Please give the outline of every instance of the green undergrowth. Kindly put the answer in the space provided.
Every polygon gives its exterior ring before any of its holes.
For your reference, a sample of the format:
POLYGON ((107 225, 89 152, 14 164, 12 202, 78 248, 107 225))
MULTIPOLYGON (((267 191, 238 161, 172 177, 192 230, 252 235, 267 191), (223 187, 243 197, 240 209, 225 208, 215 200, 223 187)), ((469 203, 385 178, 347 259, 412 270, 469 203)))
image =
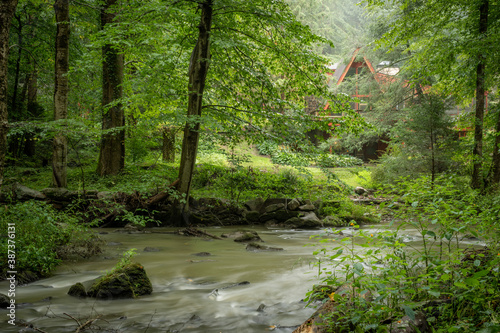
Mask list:
MULTIPOLYGON (((193 177, 192 195, 196 197, 214 197, 236 201, 253 197, 301 196, 305 198, 315 199, 327 196, 334 187, 347 193, 357 186, 370 187, 370 170, 364 167, 344 168, 326 168, 299 166, 292 167, 274 164, 270 158, 258 155, 257 148, 244 144, 234 148, 214 149, 213 147, 201 149, 198 155, 197 164, 193 177)), ((80 166, 68 166, 68 190, 93 190, 131 193, 135 191, 144 193, 164 188, 174 182, 178 175, 179 161, 168 163, 161 161, 157 153, 151 153, 136 163, 129 161, 120 175, 99 177, 96 173, 95 161, 88 161, 80 166)), ((18 166, 5 168, 5 188, 15 183, 20 183, 36 190, 40 190, 51 186, 52 178, 52 171, 50 167, 40 167, 38 168, 18 166)))
POLYGON ((89 257, 100 252, 99 242, 92 233, 88 232, 87 228, 78 223, 76 218, 66 213, 54 210, 50 205, 43 202, 30 201, 7 206, 0 206, 0 228, 1 232, 0 243, 0 269, 3 277, 8 270, 16 270, 32 276, 19 276, 19 280, 29 280, 49 275, 62 259, 71 258, 75 255, 79 257, 89 257))
POLYGON ((383 188, 380 194, 393 199, 379 208, 391 217, 389 228, 363 229, 353 220, 350 224, 350 233, 353 237, 343 237, 336 232, 316 236, 318 249, 315 253, 318 259, 317 268, 323 287, 313 288, 307 297, 313 303, 324 290, 335 290, 343 284, 343 289, 328 294, 335 304, 331 313, 326 317, 328 329, 334 332, 387 332, 401 324, 403 315, 415 320, 419 312, 424 312, 432 332, 498 332, 500 328, 500 262, 499 230, 500 194, 482 195, 467 188, 467 184, 456 183, 454 175, 440 175, 433 184, 428 176, 411 179, 401 179, 393 185, 383 188))

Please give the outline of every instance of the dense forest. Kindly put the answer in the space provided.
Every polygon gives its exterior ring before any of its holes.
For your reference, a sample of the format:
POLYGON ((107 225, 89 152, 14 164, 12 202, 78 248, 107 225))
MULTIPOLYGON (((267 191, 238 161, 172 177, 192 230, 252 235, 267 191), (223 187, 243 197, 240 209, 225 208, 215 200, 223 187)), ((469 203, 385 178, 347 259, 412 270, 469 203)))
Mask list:
MULTIPOLYGON (((500 183, 500 111, 497 88, 500 33, 500 5, 494 0, 255 0, 3 0, 0 6, 0 238, 2 308, 7 308, 5 327, 13 332, 28 326, 40 332, 52 332, 49 319, 39 326, 15 305, 27 300, 33 282, 58 277, 66 265, 78 267, 106 257, 115 241, 110 230, 146 238, 164 234, 171 244, 184 237, 222 242, 227 238, 247 244, 246 251, 273 253, 283 249, 261 245, 258 233, 289 232, 299 238, 307 234, 317 250, 309 250, 316 276, 300 308, 317 309, 289 325, 265 325, 284 332, 382 332, 496 332, 500 331, 499 249, 500 183)), ((135 262, 137 244, 121 248, 116 265, 80 296, 100 298, 102 288, 121 276, 141 276, 150 267, 135 262)), ((220 332, 206 320, 196 326, 190 318, 180 326, 158 322, 154 327, 152 318, 134 331, 181 332, 220 332)), ((64 330, 126 332, 96 315, 86 320, 65 313, 73 322, 64 330)), ((159 285, 154 276, 156 262, 151 262, 152 282, 132 286, 127 297, 154 294, 159 285)), ((213 289, 209 296, 216 299, 223 290, 245 287, 247 281, 213 289)), ((244 329, 240 326, 229 331, 262 331, 262 327, 244 329)), ((174 252, 162 252, 164 262, 175 257, 174 252)), ((190 259, 189 264, 217 262, 190 259)))

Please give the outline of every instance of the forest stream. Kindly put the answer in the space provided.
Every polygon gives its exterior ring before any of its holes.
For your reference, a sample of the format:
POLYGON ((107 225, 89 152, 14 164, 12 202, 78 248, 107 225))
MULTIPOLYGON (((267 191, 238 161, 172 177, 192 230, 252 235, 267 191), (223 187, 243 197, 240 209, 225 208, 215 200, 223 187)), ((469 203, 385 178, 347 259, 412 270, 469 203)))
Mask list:
MULTIPOLYGON (((90 260, 64 264, 60 266, 52 277, 18 287, 16 297, 18 305, 17 318, 30 322, 36 327, 49 333, 74 332, 78 326, 74 319, 84 323, 90 318, 101 317, 94 325, 123 332, 230 332, 247 333, 271 331, 282 332, 291 332, 314 312, 314 308, 306 308, 303 300, 307 291, 318 281, 312 247, 305 245, 314 243, 309 236, 320 234, 318 230, 302 231, 253 227, 268 246, 283 248, 285 251, 257 252, 246 251, 245 244, 235 242, 231 239, 213 240, 170 234, 175 229, 161 228, 152 229, 152 233, 130 233, 116 232, 112 229, 99 229, 102 239, 107 243, 102 254, 90 260), (88 288, 92 281, 114 266, 124 252, 133 248, 137 248, 137 256, 133 259, 143 265, 153 285, 153 294, 135 299, 108 300, 80 299, 67 295, 70 286, 80 281, 88 288), (208 252, 211 256, 198 256, 199 252, 208 252)), ((19 332, 21 328, 8 325, 4 314, 0 324, 1 332, 19 332)), ((238 228, 211 228, 202 229, 216 236, 238 228)), ((417 241, 412 231, 407 230, 408 241, 417 241)), ((378 231, 382 226, 365 230, 369 233, 378 231)), ((1 281, 0 288, 5 290, 8 281, 1 281)))

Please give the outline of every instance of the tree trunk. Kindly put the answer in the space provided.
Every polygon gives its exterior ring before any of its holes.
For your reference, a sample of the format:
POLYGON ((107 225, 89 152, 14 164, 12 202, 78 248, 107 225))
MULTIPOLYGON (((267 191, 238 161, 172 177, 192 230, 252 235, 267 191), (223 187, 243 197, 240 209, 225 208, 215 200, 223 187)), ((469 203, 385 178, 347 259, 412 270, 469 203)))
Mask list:
MULTIPOLYGON (((483 165, 483 126, 485 102, 485 63, 484 54, 479 54, 479 62, 476 69, 476 96, 475 119, 474 139, 473 158, 473 168, 471 180, 471 187, 474 189, 484 190, 483 165)), ((489 0, 482 0, 479 10, 480 14, 479 21, 479 35, 481 39, 486 35, 488 26, 488 14, 489 0)))
MULTIPOLYGON (((107 44, 102 48, 103 58, 103 101, 102 99, 103 113, 102 126, 103 132, 101 140, 100 151, 97 169, 97 173, 102 176, 118 174, 124 168, 125 156, 125 115, 121 104, 115 101, 122 99, 122 87, 124 72, 124 58, 114 46, 107 44)), ((114 21, 116 13, 112 7, 117 4, 117 0, 106 0, 105 4, 101 11, 101 23, 103 28, 114 21)))
POLYGON ((187 219, 190 189, 192 180, 193 171, 195 166, 197 150, 199 139, 200 119, 201 115, 204 89, 209 66, 210 50, 210 33, 212 21, 213 5, 213 0, 207 0, 199 4, 201 8, 201 14, 198 39, 192 53, 189 67, 188 104, 188 108, 187 112, 188 120, 185 125, 179 174, 179 180, 178 189, 180 193, 185 199, 185 204, 178 204, 177 218, 183 216, 184 223, 188 223, 187 219))
POLYGON ((16 63, 16 68, 14 81, 13 88, 13 92, 11 106, 11 117, 14 116, 14 119, 18 120, 22 119, 21 111, 17 108, 18 103, 17 99, 20 73, 20 65, 22 57, 23 43, 23 34, 22 32, 23 28, 23 24, 20 16, 14 15, 18 22, 17 30, 18 36, 18 55, 16 63))
MULTIPOLYGON (((38 81, 38 74, 36 68, 27 76, 26 84, 27 86, 27 119, 35 119, 40 116, 39 112, 39 108, 37 103, 38 81)), ((34 133, 25 133, 24 138, 25 143, 24 146, 24 154, 29 157, 33 157, 36 151, 35 146, 34 133)))
POLYGON ((175 160, 175 127, 173 126, 164 126, 162 129, 163 138, 162 157, 163 161, 170 162, 174 162, 175 160))
POLYGON ((498 112, 498 117, 496 127, 496 136, 494 145, 492 162, 491 175, 491 184, 493 185, 497 185, 497 187, 500 183, 500 109, 498 112))
POLYGON ((18 1, 19 0, 3 0, 0 3, 0 191, 2 190, 5 159, 5 155, 7 148, 8 117, 7 100, 7 81, 8 65, 9 39, 9 33, 11 21, 15 11, 18 1))
MULTIPOLYGON (((55 49, 55 82, 54 105, 54 120, 67 119, 68 97, 68 80, 67 75, 69 68, 69 38, 70 34, 69 13, 69 0, 56 0, 54 7, 56 19, 57 29, 55 49)), ((53 140, 52 177, 53 186, 58 187, 67 187, 67 138, 61 131, 55 135, 53 140)))

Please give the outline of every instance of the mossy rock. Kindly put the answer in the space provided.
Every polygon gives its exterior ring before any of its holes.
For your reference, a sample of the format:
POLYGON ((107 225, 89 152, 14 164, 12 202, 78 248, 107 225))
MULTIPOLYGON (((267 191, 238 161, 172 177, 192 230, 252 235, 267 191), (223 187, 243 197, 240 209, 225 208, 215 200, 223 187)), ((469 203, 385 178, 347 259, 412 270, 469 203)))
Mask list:
POLYGON ((279 248, 267 246, 257 243, 254 242, 252 243, 247 244, 246 249, 248 251, 256 252, 267 251, 281 251, 285 250, 283 248, 279 248))
POLYGON ((245 219, 249 222, 254 223, 259 222, 260 215, 258 211, 249 211, 245 213, 245 219))
POLYGON ((71 296, 83 298, 87 296, 87 292, 86 292, 85 288, 82 283, 79 282, 70 287, 70 288, 67 294, 71 296))
POLYGON ((326 227, 343 227, 348 225, 348 222, 336 216, 329 215, 323 219, 323 225, 326 227))
POLYGON ((152 285, 142 265, 134 263, 126 266, 96 280, 87 293, 91 297, 99 299, 135 298, 142 295, 147 295, 152 293, 152 285))
POLYGON ((358 224, 360 225, 367 224, 375 224, 380 223, 380 219, 369 215, 356 216, 352 215, 341 215, 339 218, 348 223, 353 220, 358 224))
POLYGON ((221 237, 224 238, 233 238, 235 242, 253 242, 258 241, 262 242, 262 240, 256 231, 250 230, 240 230, 232 232, 231 232, 227 234, 222 234, 221 237))

